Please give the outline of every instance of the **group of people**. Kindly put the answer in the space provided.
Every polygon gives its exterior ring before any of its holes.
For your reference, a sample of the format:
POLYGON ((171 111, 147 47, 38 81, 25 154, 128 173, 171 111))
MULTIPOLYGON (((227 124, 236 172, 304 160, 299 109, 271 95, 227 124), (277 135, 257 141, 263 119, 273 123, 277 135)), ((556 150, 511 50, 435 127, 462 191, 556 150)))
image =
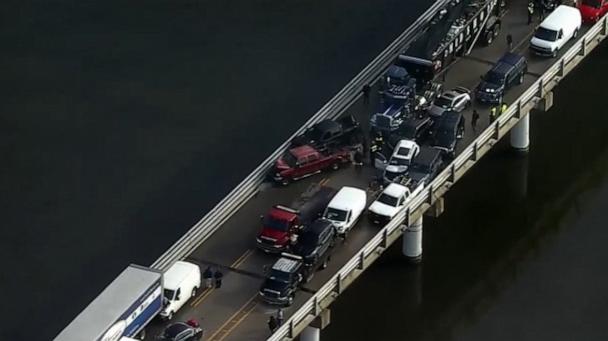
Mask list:
POLYGON ((275 315, 271 315, 267 323, 271 334, 273 333, 283 324, 284 320, 284 314, 283 309, 279 308, 276 313, 276 317, 275 315))
POLYGON ((219 270, 219 268, 214 271, 210 265, 203 273, 203 279, 205 283, 205 287, 208 289, 215 287, 217 289, 221 288, 222 284, 223 273, 219 270))

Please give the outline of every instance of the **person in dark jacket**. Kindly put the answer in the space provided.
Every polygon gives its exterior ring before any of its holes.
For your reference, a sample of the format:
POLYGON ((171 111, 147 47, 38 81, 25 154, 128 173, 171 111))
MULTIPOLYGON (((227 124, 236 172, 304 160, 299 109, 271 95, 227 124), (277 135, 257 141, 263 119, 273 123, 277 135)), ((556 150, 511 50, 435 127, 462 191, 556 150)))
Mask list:
POLYGON ((276 319, 274 315, 271 315, 267 323, 271 334, 275 332, 278 327, 278 324, 276 319))
POLYGON ((471 124, 474 132, 476 132, 477 123, 480 117, 479 113, 474 108, 472 115, 472 117, 471 124))
POLYGON ((215 282, 215 288, 217 289, 221 288, 222 284, 223 273, 218 269, 217 269, 214 274, 215 282))
POLYGON ((209 265, 203 273, 203 278, 205 285, 206 288, 211 288, 213 285, 212 281, 213 275, 213 271, 211 267, 209 265))

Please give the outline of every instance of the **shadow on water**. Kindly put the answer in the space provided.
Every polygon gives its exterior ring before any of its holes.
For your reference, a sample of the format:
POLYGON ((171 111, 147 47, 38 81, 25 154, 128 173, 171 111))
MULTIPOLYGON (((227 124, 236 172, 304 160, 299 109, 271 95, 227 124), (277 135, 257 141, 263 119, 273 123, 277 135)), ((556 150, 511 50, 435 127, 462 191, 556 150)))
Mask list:
POLYGON ((602 105, 605 88, 596 71, 608 69, 608 47, 604 45, 560 86, 555 95, 555 107, 547 113, 536 113, 532 116, 531 149, 527 158, 521 158, 508 153, 508 137, 446 196, 446 211, 439 219, 424 218, 424 260, 420 267, 407 267, 401 255, 400 241, 332 307, 332 323, 322 338, 333 340, 445 340, 453 339, 482 340, 537 339, 541 335, 564 337, 573 333, 585 339, 602 339, 605 335, 606 309, 592 318, 581 312, 593 305, 584 299, 605 302, 607 297, 601 283, 608 284, 603 266, 591 262, 580 266, 586 270, 579 279, 569 273, 581 274, 573 260, 598 256, 605 260, 608 256, 603 246, 608 237, 601 227, 605 225, 608 196, 602 188, 606 187, 608 170, 608 117, 596 109, 602 105), (569 248, 578 246, 580 225, 596 226, 596 230, 584 230, 590 240, 588 254, 583 249, 573 257, 569 248), (584 327, 565 333, 559 326, 573 324, 584 327), (596 206, 600 207, 599 216, 589 222, 590 210, 596 206), (595 281, 600 283, 595 290, 588 286, 595 281), (535 321, 534 326, 526 326, 528 319, 535 321), (575 304, 577 295, 586 296, 575 304))

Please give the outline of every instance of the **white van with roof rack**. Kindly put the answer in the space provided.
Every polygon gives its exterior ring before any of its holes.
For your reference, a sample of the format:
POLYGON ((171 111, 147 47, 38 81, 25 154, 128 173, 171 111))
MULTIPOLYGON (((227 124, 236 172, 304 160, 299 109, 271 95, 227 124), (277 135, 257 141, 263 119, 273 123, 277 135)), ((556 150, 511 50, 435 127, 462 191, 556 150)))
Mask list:
POLYGON ((540 24, 530 42, 530 46, 534 53, 539 55, 557 57, 559 50, 572 38, 576 38, 580 30, 582 22, 580 10, 576 8, 564 5, 560 5, 548 16, 540 24))

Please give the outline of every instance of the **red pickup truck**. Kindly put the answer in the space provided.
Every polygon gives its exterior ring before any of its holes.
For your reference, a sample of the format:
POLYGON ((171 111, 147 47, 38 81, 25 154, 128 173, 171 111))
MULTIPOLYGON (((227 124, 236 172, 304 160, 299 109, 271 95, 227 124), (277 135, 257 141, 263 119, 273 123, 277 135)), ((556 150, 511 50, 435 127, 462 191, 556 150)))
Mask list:
POLYGON ((320 172, 325 169, 330 168, 335 170, 339 168, 340 164, 349 162, 351 159, 351 151, 348 149, 341 149, 325 152, 321 152, 309 145, 304 145, 290 149, 280 158, 276 162, 272 176, 275 182, 286 185, 292 181, 300 179, 320 172))

